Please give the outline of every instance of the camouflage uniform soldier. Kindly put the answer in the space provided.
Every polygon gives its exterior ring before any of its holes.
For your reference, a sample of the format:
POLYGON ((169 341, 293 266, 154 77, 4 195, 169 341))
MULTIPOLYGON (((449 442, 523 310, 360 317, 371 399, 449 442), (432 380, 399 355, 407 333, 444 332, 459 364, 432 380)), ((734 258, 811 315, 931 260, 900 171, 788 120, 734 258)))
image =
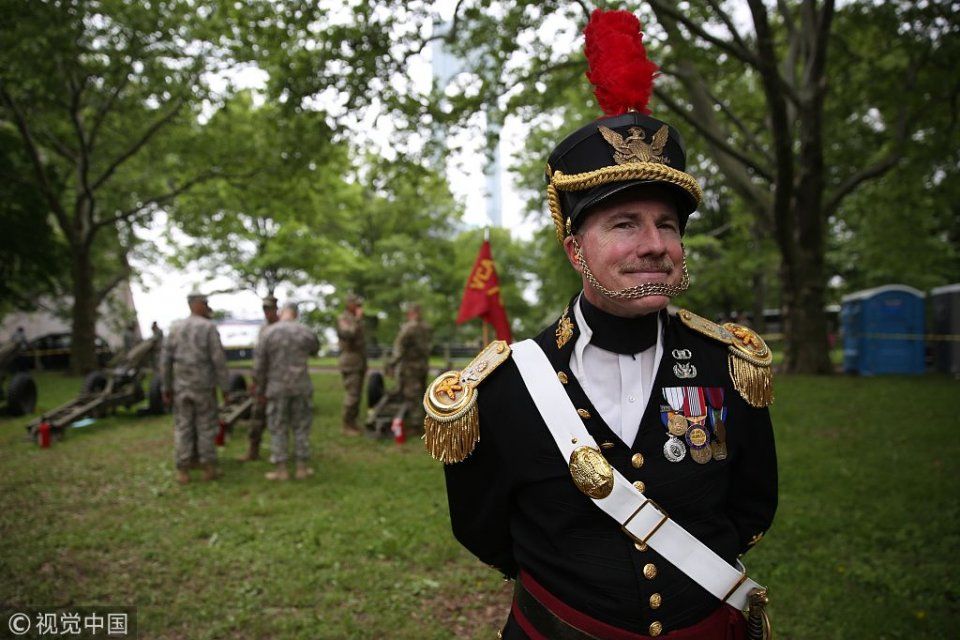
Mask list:
POLYGON ((342 413, 343 434, 348 435, 360 435, 360 430, 357 424, 362 388, 367 366, 365 335, 363 321, 363 311, 360 299, 351 293, 346 300, 346 309, 339 317, 337 327, 340 353, 338 365, 341 373, 345 389, 342 413))
POLYGON ((309 436, 312 419, 312 395, 313 389, 308 370, 308 358, 319 350, 319 341, 314 332, 297 322, 297 305, 287 304, 281 313, 279 322, 268 327, 261 336, 256 353, 254 375, 259 384, 259 400, 266 403, 267 423, 271 434, 272 454, 271 459, 277 468, 265 476, 271 480, 287 480, 289 476, 286 464, 288 457, 288 428, 294 432, 294 452, 297 466, 296 477, 303 480, 314 472, 306 465, 309 458, 309 436))
MULTIPOLYGON (((249 428, 249 448, 247 454, 240 458, 241 461, 254 461, 260 458, 259 452, 263 434, 266 428, 266 405, 258 402, 254 405, 249 428)), ((277 300, 273 295, 264 296, 262 306, 265 322, 259 330, 255 350, 255 359, 259 352, 262 338, 267 328, 276 323, 279 318, 277 300)), ((263 389, 266 381, 256 378, 257 372, 255 368, 253 380, 253 393, 257 393, 257 389, 263 389)))
POLYGON ((414 431, 422 432, 424 415, 422 400, 426 387, 426 379, 429 369, 429 360, 432 330, 430 326, 422 321, 420 306, 415 304, 408 307, 407 314, 407 321, 401 328, 396 338, 393 348, 393 354, 387 369, 388 374, 397 373, 399 392, 407 407, 405 422, 414 431))
POLYGON ((216 327, 208 318, 211 312, 204 294, 192 293, 188 297, 191 313, 189 317, 174 324, 164 345, 162 371, 165 404, 172 401, 175 427, 175 459, 178 481, 182 484, 189 482, 188 470, 195 452, 204 468, 204 480, 211 480, 217 477, 215 439, 218 426, 216 386, 225 394, 228 388, 228 374, 225 356, 216 327))

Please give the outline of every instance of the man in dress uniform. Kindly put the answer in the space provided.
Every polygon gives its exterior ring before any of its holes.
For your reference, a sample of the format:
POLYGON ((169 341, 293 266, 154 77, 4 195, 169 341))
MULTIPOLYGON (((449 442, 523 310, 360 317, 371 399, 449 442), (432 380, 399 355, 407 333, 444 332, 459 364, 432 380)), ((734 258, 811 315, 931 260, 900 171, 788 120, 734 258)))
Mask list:
MULTIPOLYGON (((582 275, 582 288, 555 322, 534 339, 511 345, 492 342, 462 371, 447 372, 430 384, 424 399, 427 449, 444 464, 453 533, 480 560, 515 580, 515 596, 502 638, 645 638, 663 635, 678 639, 731 640, 758 636, 765 593, 738 565, 738 560, 769 528, 777 505, 777 473, 773 434, 767 406, 772 399, 769 349, 755 333, 734 324, 719 326, 683 309, 670 314, 667 303, 689 286, 681 239, 689 217, 701 201, 701 188, 685 170, 686 153, 679 134, 672 126, 646 115, 642 104, 608 115, 568 135, 553 151, 547 165, 547 196, 559 239, 573 268, 582 275), (750 620, 739 611, 751 607, 750 620)), ((605 12, 621 21, 639 23, 627 12, 605 12)))
MULTIPOLYGON (((255 461, 260 459, 260 450, 263 434, 266 428, 266 404, 258 402, 254 404, 250 422, 249 433, 249 445, 248 452, 239 459, 242 461, 255 461)), ((266 329, 274 324, 279 320, 277 299, 271 294, 262 299, 262 307, 265 323, 260 327, 255 348, 255 358, 260 346, 263 335, 266 329)), ((259 381, 254 376, 252 393, 256 394, 258 386, 263 389, 266 381, 259 381)))
POLYGON ((425 390, 428 371, 432 332, 431 327, 422 320, 420 305, 410 303, 406 313, 407 321, 402 325, 394 343, 392 355, 386 371, 390 375, 397 374, 398 389, 402 399, 407 405, 406 424, 411 425, 414 432, 421 431, 424 417, 422 401, 425 390))
POLYGON ((285 305, 278 322, 269 326, 260 337, 254 364, 254 375, 258 383, 259 404, 266 405, 267 421, 271 436, 272 460, 277 469, 266 474, 268 480, 286 480, 290 477, 287 467, 288 453, 288 431, 293 432, 297 479, 305 479, 314 472, 308 465, 310 455, 309 438, 312 419, 312 400, 313 388, 308 369, 308 358, 318 352, 319 342, 315 333, 297 321, 298 313, 297 306, 291 303, 285 305))
POLYGON ((340 353, 338 363, 345 390, 342 412, 342 430, 345 435, 355 436, 361 433, 357 420, 361 398, 362 389, 367 367, 365 334, 363 319, 363 310, 359 296, 350 293, 346 299, 344 312, 338 317, 337 330, 340 353))
POLYGON ((191 313, 189 317, 174 324, 164 345, 162 360, 162 375, 165 405, 172 405, 174 418, 176 479, 181 485, 189 482, 189 471, 195 452, 204 471, 204 480, 212 480, 217 477, 215 437, 218 429, 218 413, 216 391, 218 385, 224 398, 229 388, 229 381, 225 355, 216 326, 209 319, 211 312, 205 294, 191 293, 187 298, 191 313))

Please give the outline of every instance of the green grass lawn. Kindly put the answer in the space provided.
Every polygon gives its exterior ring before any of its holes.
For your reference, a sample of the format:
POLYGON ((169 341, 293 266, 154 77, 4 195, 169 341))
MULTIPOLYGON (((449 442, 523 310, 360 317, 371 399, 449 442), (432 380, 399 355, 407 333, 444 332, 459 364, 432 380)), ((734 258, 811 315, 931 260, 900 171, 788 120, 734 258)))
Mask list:
MULTIPOLYGON (((405 445, 342 437, 339 431, 339 376, 316 374, 314 435, 316 476, 307 481, 272 485, 262 478, 269 464, 234 462, 247 446, 241 429, 221 452, 225 476, 220 482, 177 486, 173 481, 171 418, 139 417, 122 413, 72 433, 46 451, 24 440, 23 419, 0 419, 0 607, 105 604, 138 606, 141 638, 493 638, 507 611, 511 587, 460 547, 450 535, 441 470, 414 441, 405 445)), ((953 638, 960 619, 960 578, 956 569, 960 537, 960 384, 945 378, 824 378, 780 376, 773 410, 780 458, 781 506, 773 529, 746 559, 751 574, 771 589, 772 613, 778 639, 953 638)), ((43 410, 71 398, 80 380, 49 373, 38 375, 43 410)))

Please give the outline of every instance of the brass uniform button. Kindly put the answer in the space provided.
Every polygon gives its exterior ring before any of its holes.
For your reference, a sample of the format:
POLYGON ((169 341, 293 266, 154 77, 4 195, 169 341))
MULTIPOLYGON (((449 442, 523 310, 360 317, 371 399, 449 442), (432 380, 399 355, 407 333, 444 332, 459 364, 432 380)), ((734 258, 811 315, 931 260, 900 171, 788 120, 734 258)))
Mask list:
POLYGON ((567 375, 562 371, 561 371, 557 373, 557 374, 559 381, 563 384, 568 384, 569 380, 567 375))
POLYGON ((633 467, 638 469, 642 467, 644 463, 644 456, 640 453, 635 453, 631 459, 631 463, 633 467))
POLYGON ((649 625, 649 635, 654 637, 658 636, 662 633, 663 625, 659 621, 655 621, 649 625))
POLYGON ((651 609, 657 609, 661 606, 662 602, 662 596, 658 593, 653 593, 649 599, 649 604, 651 609))
POLYGON ((640 542, 635 542, 635 547, 638 551, 643 552, 647 551, 648 547, 649 546, 645 544, 640 542))
POLYGON ((600 444, 601 449, 607 450, 612 448, 616 445, 612 442, 605 442, 600 444))
POLYGON ((580 417, 584 419, 589 419, 591 418, 591 414, 586 410, 578 407, 577 412, 580 417))
POLYGON ((646 579, 651 580, 655 578, 657 574, 657 569, 655 565, 651 563, 647 563, 643 569, 643 573, 646 579))
POLYGON ((638 480, 633 483, 633 485, 639 492, 643 493, 645 490, 645 483, 642 481, 638 480))

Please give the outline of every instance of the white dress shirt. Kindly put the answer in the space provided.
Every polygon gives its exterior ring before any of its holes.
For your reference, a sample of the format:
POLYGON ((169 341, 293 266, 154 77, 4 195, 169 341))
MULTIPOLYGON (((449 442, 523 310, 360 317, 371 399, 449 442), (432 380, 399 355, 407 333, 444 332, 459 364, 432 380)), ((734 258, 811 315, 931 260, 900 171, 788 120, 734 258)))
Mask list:
POLYGON ((571 356, 570 367, 587 396, 608 426, 628 447, 632 447, 650 396, 656 373, 662 357, 663 347, 662 321, 659 315, 657 319, 657 338, 655 346, 633 355, 620 354, 605 350, 591 344, 593 332, 582 315, 579 297, 573 306, 576 320, 580 333, 571 356))

